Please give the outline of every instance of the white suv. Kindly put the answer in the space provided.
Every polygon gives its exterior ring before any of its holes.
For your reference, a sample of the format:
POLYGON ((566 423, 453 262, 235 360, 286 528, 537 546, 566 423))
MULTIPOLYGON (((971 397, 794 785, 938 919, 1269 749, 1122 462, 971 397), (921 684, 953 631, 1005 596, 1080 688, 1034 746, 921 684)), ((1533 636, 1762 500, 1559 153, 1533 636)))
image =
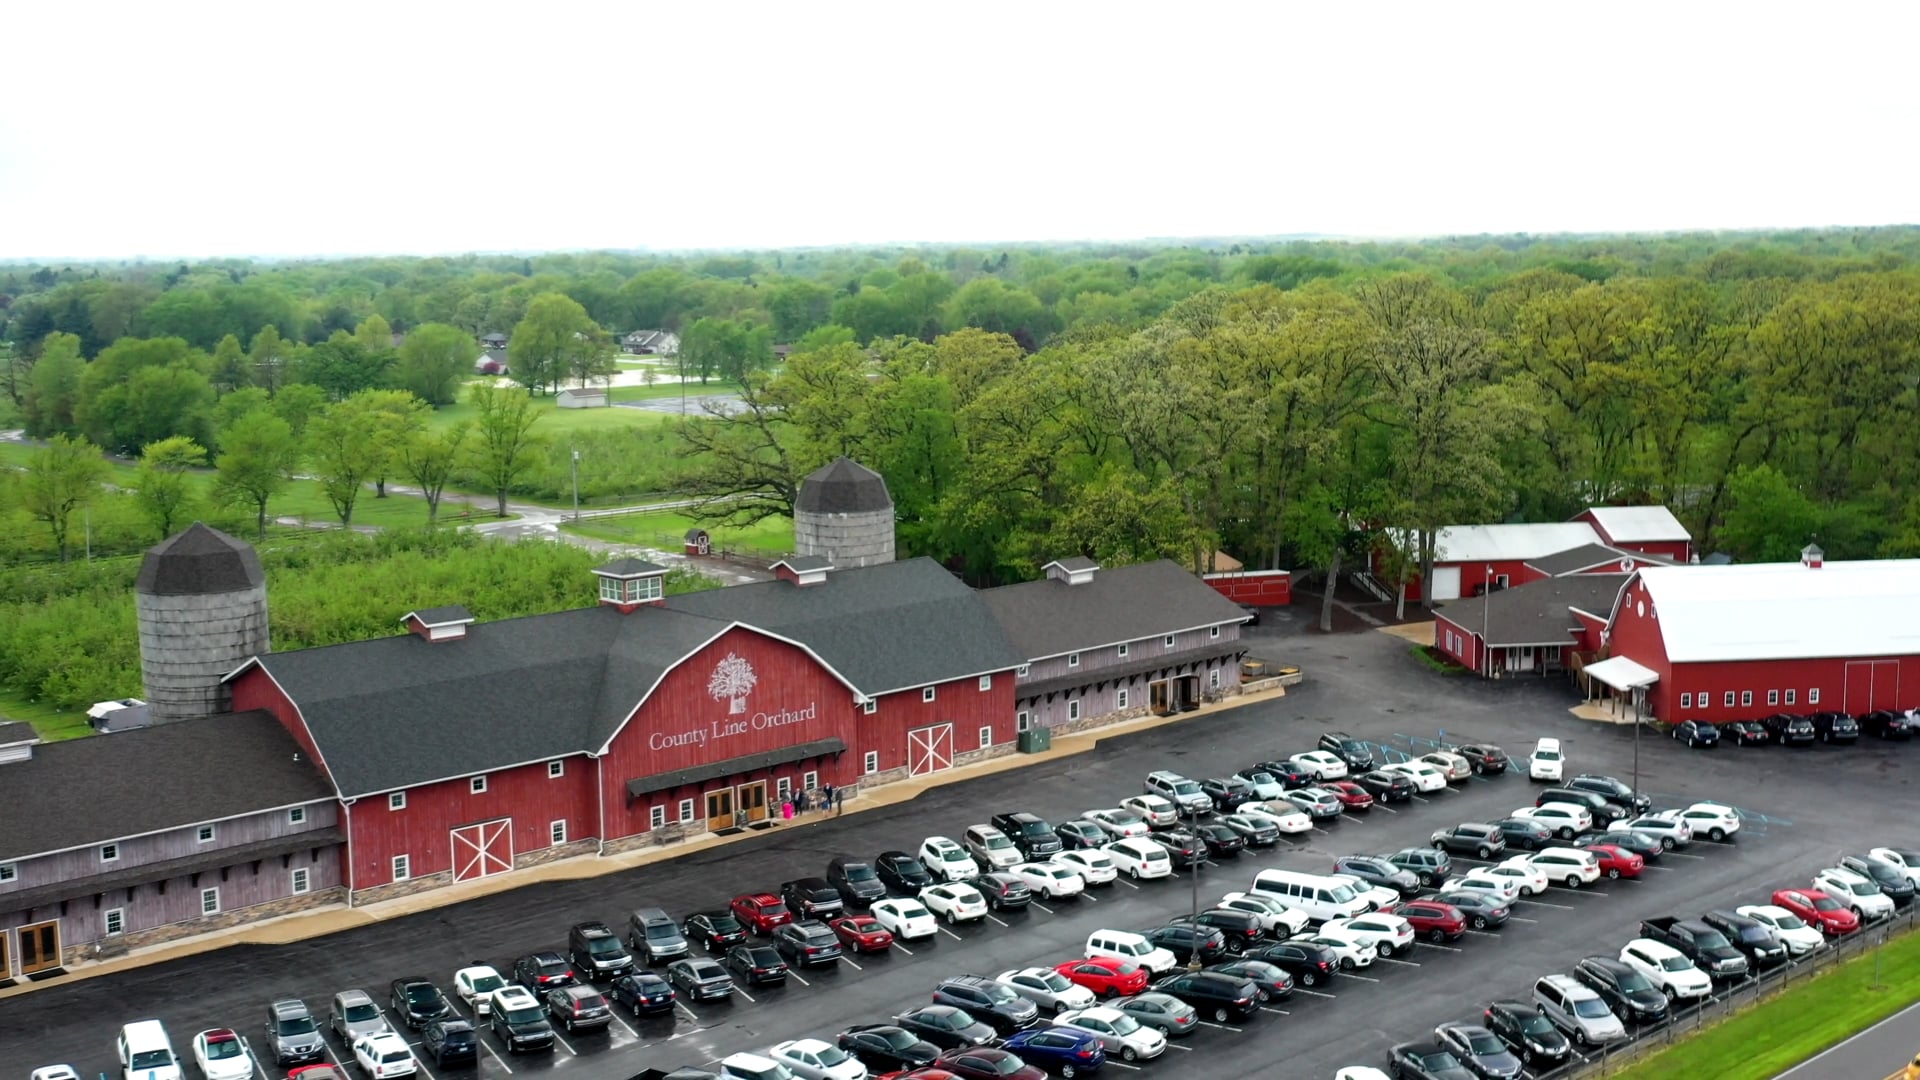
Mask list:
POLYGON ((1644 974, 1655 988, 1662 990, 1671 999, 1689 999, 1705 997, 1711 992, 1711 978, 1707 973, 1694 966, 1685 956, 1668 945, 1645 938, 1635 938, 1620 951, 1619 959, 1644 974))
POLYGON ((1257 893, 1228 892, 1215 907, 1249 914, 1259 921, 1263 931, 1276 940, 1283 941, 1306 930, 1311 921, 1306 913, 1286 905, 1277 899, 1257 893))
POLYGON ((1705 834, 1713 842, 1720 842, 1730 838, 1739 831, 1741 824, 1737 811, 1725 805, 1708 802, 1694 803, 1685 809, 1660 811, 1655 815, 1663 819, 1683 821, 1688 824, 1694 836, 1705 834))
POLYGON ((1576 889, 1599 880, 1601 873, 1599 862, 1594 853, 1585 850, 1561 847, 1549 847, 1527 856, 1526 860, 1550 880, 1568 889, 1576 889))
POLYGON ((1528 760, 1529 776, 1531 780, 1559 783, 1563 778, 1564 763, 1559 740, 1554 738, 1540 738, 1528 760))
POLYGON ((966 850, 949 838, 936 836, 925 839, 919 851, 919 860, 936 879, 947 882, 965 881, 977 876, 981 870, 966 850))
POLYGON ((1862 923, 1889 916, 1894 913, 1895 903, 1871 880, 1859 874, 1840 868, 1827 868, 1814 875, 1813 887, 1822 890, 1851 909, 1862 923))
POLYGON ((749 1053, 738 1053, 725 1058, 720 1064, 719 1077, 723 1080, 795 1080, 794 1075, 786 1066, 765 1056, 749 1053))
POLYGON ((1156 794, 1142 794, 1121 799, 1120 807, 1131 810, 1138 814, 1153 828, 1165 828, 1173 826, 1179 821, 1180 813, 1179 807, 1167 798, 1156 794))
POLYGON ((1513 812, 1512 817, 1530 820, 1552 829, 1560 839, 1567 840, 1593 829, 1594 823, 1592 812, 1586 807, 1570 803, 1551 802, 1544 805, 1519 808, 1513 812))

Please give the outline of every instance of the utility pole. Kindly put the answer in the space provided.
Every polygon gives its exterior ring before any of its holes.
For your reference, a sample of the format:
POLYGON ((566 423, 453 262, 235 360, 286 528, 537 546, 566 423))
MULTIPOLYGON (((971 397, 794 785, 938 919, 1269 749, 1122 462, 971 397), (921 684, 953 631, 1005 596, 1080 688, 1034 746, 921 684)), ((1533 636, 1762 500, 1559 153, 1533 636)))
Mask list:
POLYGON ((1203 965, 1199 949, 1200 937, 1204 928, 1197 922, 1200 873, 1206 854, 1205 839, 1199 834, 1199 814, 1196 808, 1190 811, 1191 825, 1189 831, 1195 842, 1194 857, 1189 867, 1191 892, 1191 914, 1193 921, 1189 924, 1194 936, 1194 947, 1188 963, 1190 971, 1200 971, 1203 965))
POLYGON ((573 501, 573 520, 577 523, 580 515, 579 504, 578 467, 580 455, 577 449, 571 449, 571 470, 573 501))

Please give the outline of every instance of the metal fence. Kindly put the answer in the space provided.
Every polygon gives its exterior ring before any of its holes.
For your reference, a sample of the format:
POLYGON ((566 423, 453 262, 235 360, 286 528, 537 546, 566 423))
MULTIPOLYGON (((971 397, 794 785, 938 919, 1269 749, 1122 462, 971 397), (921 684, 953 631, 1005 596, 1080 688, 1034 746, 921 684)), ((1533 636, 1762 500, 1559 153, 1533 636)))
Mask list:
POLYGON ((1719 990, 1699 1003, 1674 1010, 1666 1021, 1632 1030, 1631 1039, 1580 1052, 1585 1058, 1538 1075, 1541 1080, 1578 1080, 1615 1074, 1646 1057, 1750 1007, 1833 970, 1841 962, 1872 953, 1876 967, 1874 984, 1879 984, 1878 955, 1887 943, 1920 927, 1920 902, 1843 938, 1829 939, 1827 945, 1811 954, 1719 990))

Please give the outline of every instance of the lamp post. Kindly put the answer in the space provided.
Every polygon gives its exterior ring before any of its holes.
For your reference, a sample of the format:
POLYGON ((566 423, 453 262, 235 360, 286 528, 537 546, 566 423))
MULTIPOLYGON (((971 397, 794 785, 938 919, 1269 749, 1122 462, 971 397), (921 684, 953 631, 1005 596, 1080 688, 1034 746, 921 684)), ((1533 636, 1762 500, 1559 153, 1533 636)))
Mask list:
POLYGON ((1491 563, 1484 566, 1484 577, 1481 597, 1483 602, 1483 632, 1481 638, 1481 648, 1485 670, 1484 677, 1491 678, 1493 674, 1489 636, 1490 632, 1491 574, 1491 563))
POLYGON ((578 449, 571 449, 571 472, 573 499, 573 520, 577 523, 579 519, 578 465, 580 461, 580 455, 578 449))
POLYGON ((1197 923, 1200 872, 1206 851, 1205 840, 1199 835, 1199 812, 1197 808, 1189 811, 1191 826, 1188 831, 1195 843, 1193 859, 1189 866, 1191 894, 1190 926, 1194 937, 1194 946, 1190 956, 1188 966, 1190 971, 1199 971, 1203 966, 1200 949, 1202 927, 1197 923))

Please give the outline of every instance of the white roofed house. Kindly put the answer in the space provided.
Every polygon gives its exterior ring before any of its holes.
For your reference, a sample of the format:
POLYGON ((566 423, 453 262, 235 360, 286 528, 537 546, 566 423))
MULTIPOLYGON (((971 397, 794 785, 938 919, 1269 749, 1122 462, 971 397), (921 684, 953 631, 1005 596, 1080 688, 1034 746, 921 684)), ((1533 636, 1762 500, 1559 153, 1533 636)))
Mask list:
MULTIPOLYGON (((1435 536, 1431 601, 1438 603, 1520 585, 1553 575, 1533 565, 1542 559, 1579 548, 1596 547, 1611 549, 1621 558, 1631 560, 1635 555, 1652 556, 1664 561, 1686 562, 1692 554, 1690 534, 1665 507, 1591 507, 1570 521, 1443 526, 1435 536)), ((1393 587, 1385 571, 1386 560, 1376 552, 1372 572, 1389 592, 1393 587)), ((1407 585, 1407 600, 1423 599, 1422 582, 1417 578, 1407 585)), ((1415 538, 1405 530, 1388 530, 1398 543, 1410 546, 1415 538)))

